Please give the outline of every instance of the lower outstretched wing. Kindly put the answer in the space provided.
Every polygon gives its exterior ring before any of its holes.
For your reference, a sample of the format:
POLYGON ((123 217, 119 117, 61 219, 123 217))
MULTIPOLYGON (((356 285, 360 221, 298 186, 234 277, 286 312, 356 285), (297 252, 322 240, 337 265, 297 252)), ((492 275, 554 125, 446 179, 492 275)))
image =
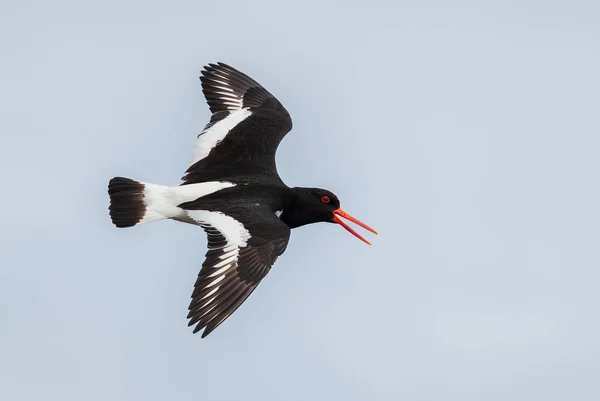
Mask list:
POLYGON ((208 236, 208 249, 205 260, 197 278, 189 307, 189 326, 196 325, 194 333, 204 329, 202 336, 204 338, 232 314, 249 296, 267 274, 279 255, 285 251, 290 233, 289 227, 278 218, 275 214, 261 208, 255 210, 241 209, 228 214, 214 211, 196 210, 186 210, 188 216, 203 227, 208 236))

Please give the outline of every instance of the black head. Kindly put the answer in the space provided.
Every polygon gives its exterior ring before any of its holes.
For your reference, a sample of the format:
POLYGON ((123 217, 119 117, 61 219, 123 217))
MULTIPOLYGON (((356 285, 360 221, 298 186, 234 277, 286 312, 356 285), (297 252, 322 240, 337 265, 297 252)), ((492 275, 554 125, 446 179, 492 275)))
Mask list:
POLYGON ((343 211, 340 207, 340 202, 337 196, 330 191, 318 188, 306 188, 296 187, 291 189, 290 196, 286 200, 281 218, 290 228, 299 227, 308 224, 320 222, 327 222, 340 224, 347 230, 368 244, 371 244, 357 233, 339 218, 343 217, 376 234, 377 232, 363 223, 343 211))

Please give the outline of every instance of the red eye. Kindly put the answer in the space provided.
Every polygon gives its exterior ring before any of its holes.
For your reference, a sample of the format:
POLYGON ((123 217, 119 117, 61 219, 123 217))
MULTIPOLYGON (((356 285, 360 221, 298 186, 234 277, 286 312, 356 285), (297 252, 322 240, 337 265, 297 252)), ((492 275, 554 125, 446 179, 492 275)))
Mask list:
POLYGON ((321 201, 324 203, 328 203, 330 202, 330 198, 326 195, 321 197, 321 201))

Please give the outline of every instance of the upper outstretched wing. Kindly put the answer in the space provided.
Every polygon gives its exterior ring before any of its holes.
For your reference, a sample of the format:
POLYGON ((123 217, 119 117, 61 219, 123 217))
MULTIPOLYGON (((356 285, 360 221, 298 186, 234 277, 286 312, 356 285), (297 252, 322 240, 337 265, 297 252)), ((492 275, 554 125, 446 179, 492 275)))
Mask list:
POLYGON ((225 177, 248 176, 256 175, 278 177, 275 164, 275 153, 280 142, 292 127, 292 121, 288 112, 277 99, 256 81, 239 71, 223 63, 218 63, 205 66, 200 78, 204 94, 212 114, 210 121, 197 138, 193 160, 184 177, 182 185, 221 179, 225 177))
POLYGON ((244 208, 227 214, 215 211, 195 210, 186 210, 188 216, 203 226, 208 238, 208 249, 206 257, 198 276, 189 309, 189 326, 195 325, 194 334, 204 328, 203 339, 233 313, 248 297, 267 274, 275 261, 286 249, 290 233, 289 227, 274 214, 261 208, 252 211, 244 208))

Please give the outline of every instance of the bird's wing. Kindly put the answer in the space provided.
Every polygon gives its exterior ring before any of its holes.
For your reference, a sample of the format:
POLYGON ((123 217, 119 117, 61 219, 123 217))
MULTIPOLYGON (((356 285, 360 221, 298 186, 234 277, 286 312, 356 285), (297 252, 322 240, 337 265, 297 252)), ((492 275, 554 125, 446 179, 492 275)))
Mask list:
POLYGON ((218 180, 224 177, 247 176, 265 176, 278 177, 275 162, 275 153, 280 142, 292 127, 292 121, 288 112, 277 99, 257 82, 241 72, 223 63, 205 65, 200 78, 204 94, 212 114, 210 121, 197 138, 193 160, 184 177, 182 185, 201 182, 218 180))
POLYGON ((289 227, 270 211, 257 207, 256 209, 240 208, 224 213, 215 211, 195 210, 187 210, 188 216, 203 226, 208 238, 208 249, 205 260, 197 278, 189 307, 189 326, 195 325, 194 334, 204 328, 203 339, 233 313, 246 299, 267 274, 279 255, 285 251, 290 233, 289 227))

